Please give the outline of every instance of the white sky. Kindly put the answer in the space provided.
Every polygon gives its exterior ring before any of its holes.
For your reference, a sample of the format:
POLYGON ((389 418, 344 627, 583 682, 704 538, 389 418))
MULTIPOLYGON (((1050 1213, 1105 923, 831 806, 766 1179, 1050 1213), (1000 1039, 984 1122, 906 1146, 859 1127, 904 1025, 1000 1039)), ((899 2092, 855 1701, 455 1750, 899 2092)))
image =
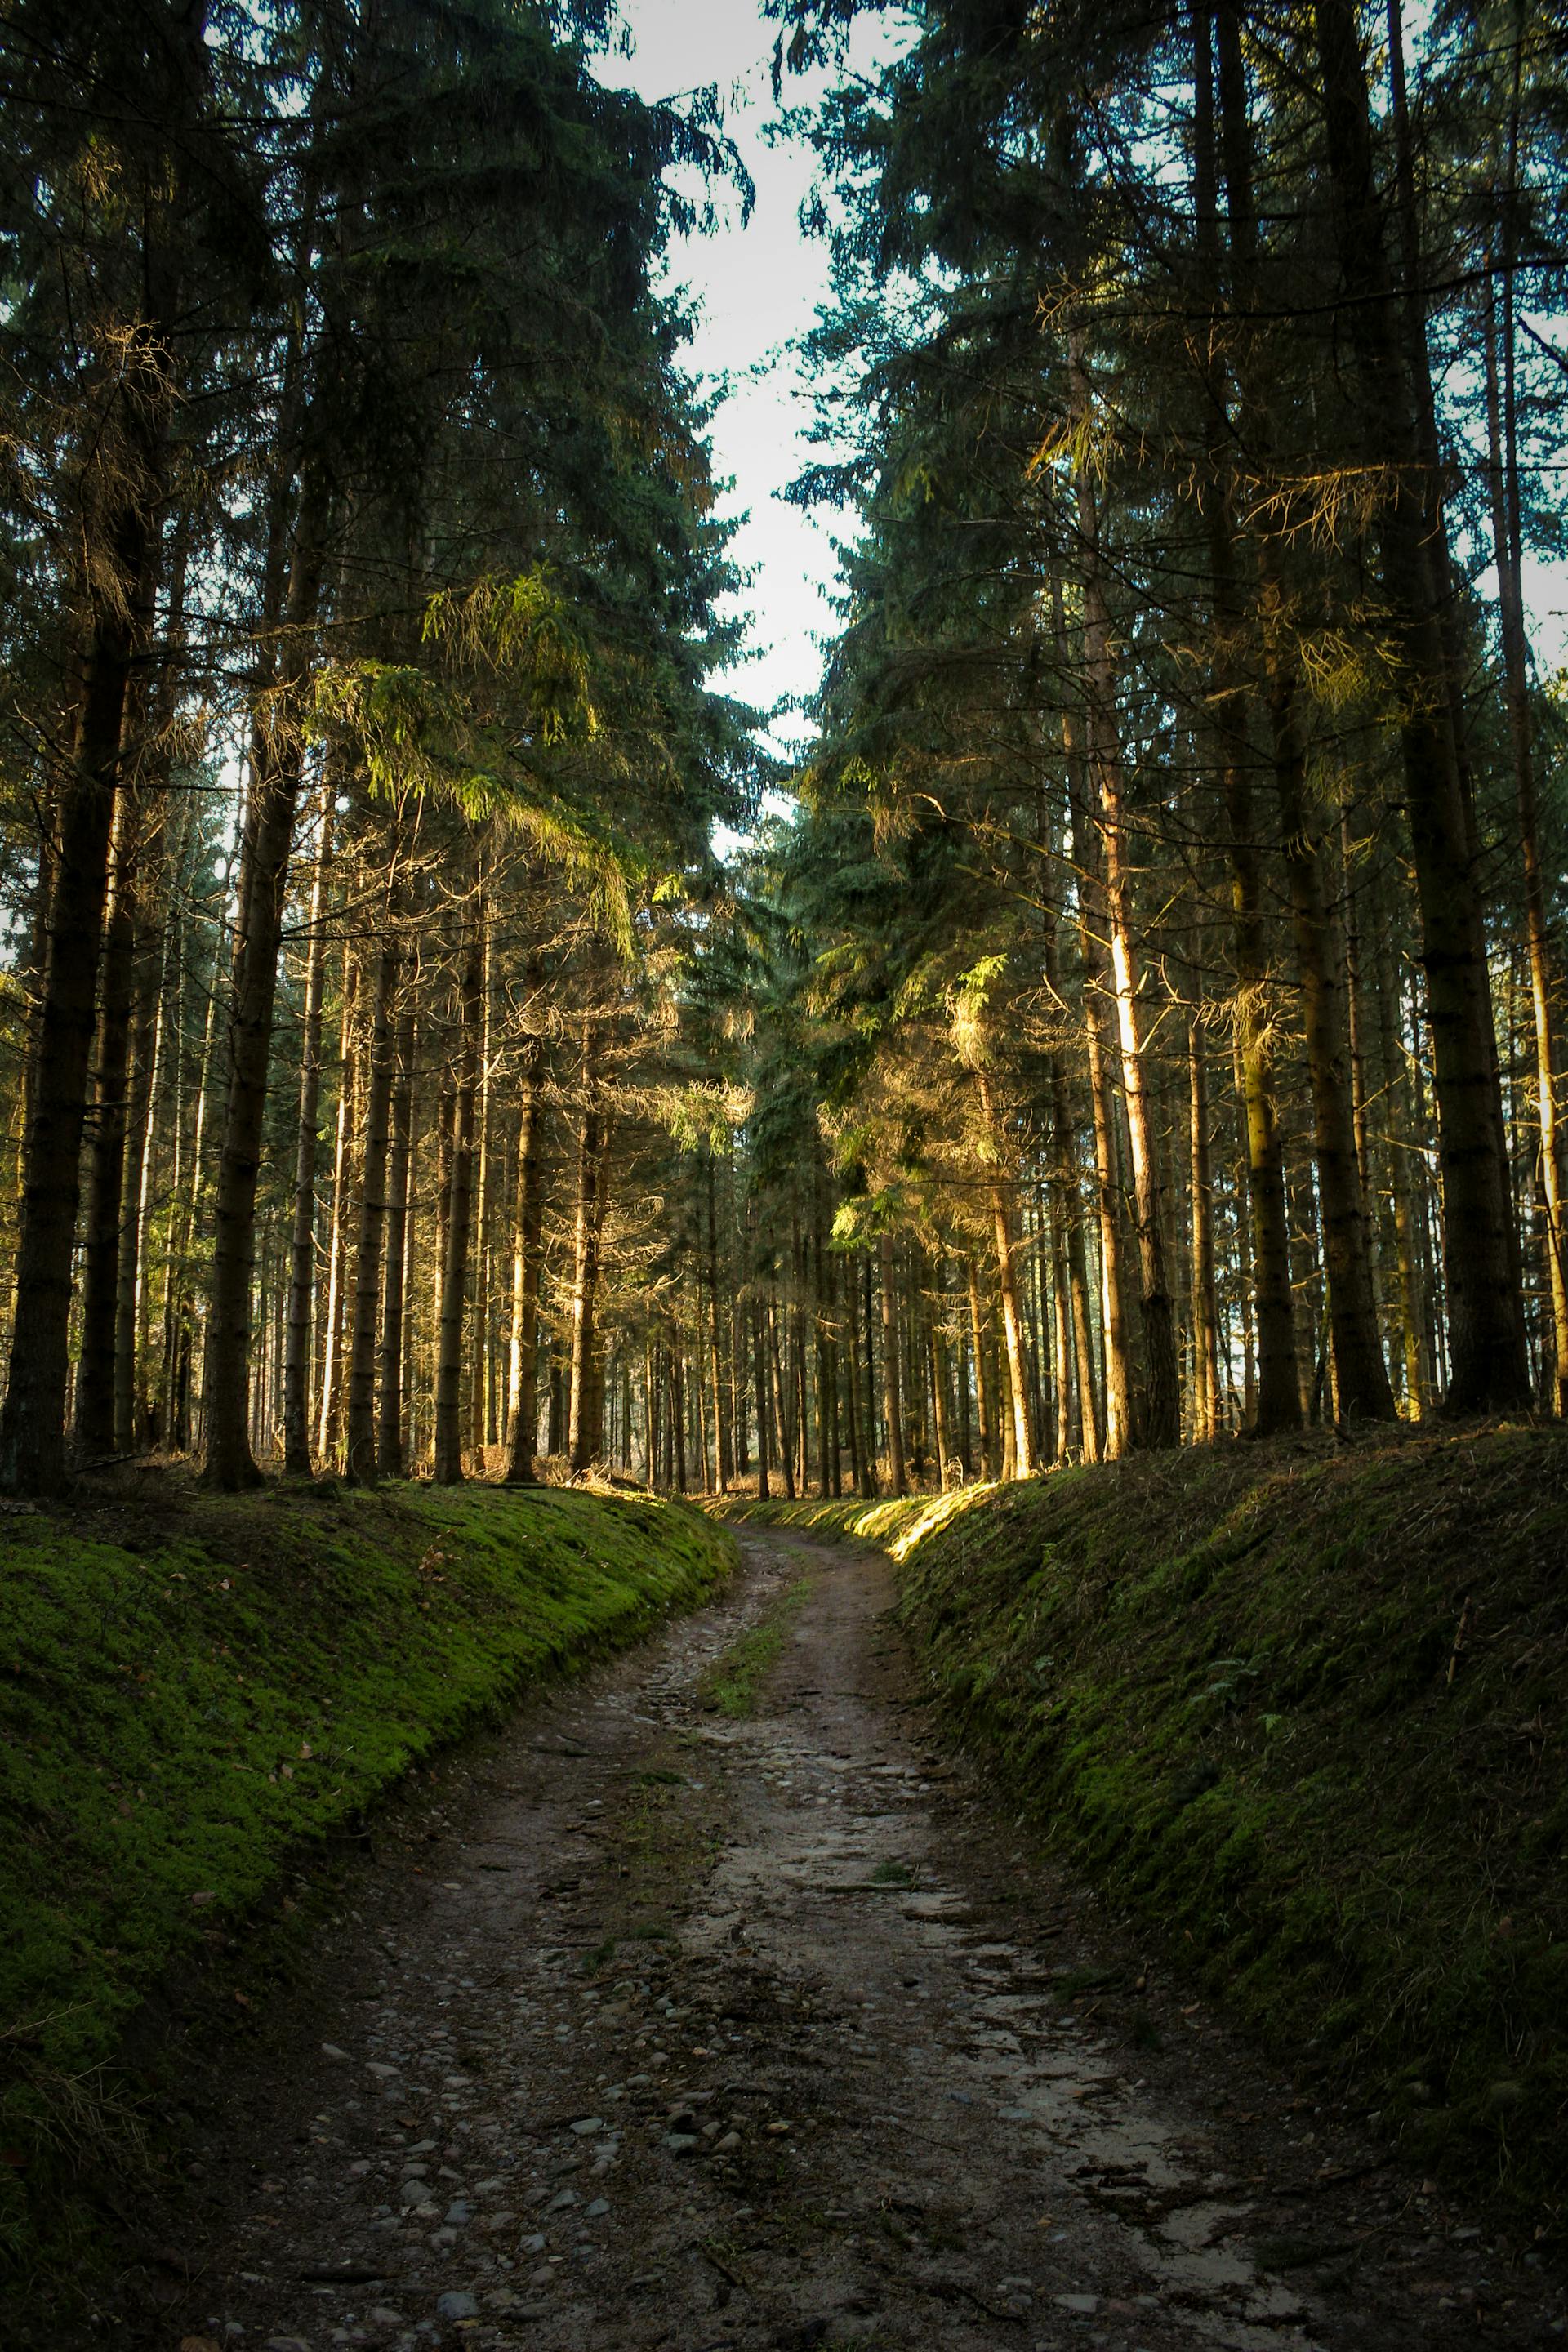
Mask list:
MULTIPOLYGON (((721 511, 747 517, 733 545, 736 561, 753 577, 741 604, 752 616, 751 641, 756 656, 735 678, 735 690, 762 708, 814 691, 822 666, 815 637, 831 632, 834 615, 824 598, 837 570, 827 531, 777 495, 807 459, 807 412, 796 359, 784 347, 809 329, 826 289, 826 249, 802 233, 797 214, 813 178, 813 156, 795 142, 765 143, 763 129, 776 117, 768 72, 775 28, 763 17, 761 0, 623 0, 637 49, 630 60, 608 55, 595 68, 607 84, 627 82, 652 100, 716 83, 724 101, 728 128, 756 184, 751 222, 742 229, 738 204, 728 202, 726 222, 715 235, 685 239, 674 252, 673 275, 697 296, 702 319, 689 359, 703 374, 729 373, 734 385, 713 422, 717 472, 735 482, 721 511)), ((772 734, 781 751, 807 733, 798 715, 784 714, 772 734)), ((813 88, 797 80, 785 92, 792 101, 813 88)))

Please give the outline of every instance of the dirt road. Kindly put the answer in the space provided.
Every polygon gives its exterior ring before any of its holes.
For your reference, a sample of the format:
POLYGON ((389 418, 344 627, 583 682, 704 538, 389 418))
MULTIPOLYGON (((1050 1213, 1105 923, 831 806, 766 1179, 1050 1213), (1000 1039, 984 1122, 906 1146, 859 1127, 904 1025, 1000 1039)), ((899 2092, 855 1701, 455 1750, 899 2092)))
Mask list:
POLYGON ((1324 2112, 1240 2047, 1026 1847, 963 1765, 934 1746, 895 1634, 884 1562, 771 1532, 745 1537, 746 1573, 720 1604, 547 1704, 444 1773, 350 1882, 314 1980, 268 2021, 267 2055, 237 2065, 200 2129, 201 2153, 122 2342, 318 2352, 335 2346, 538 2347, 538 2352, 720 2352, 723 2347, 1100 2347, 1153 2352, 1560 2343, 1562 2305, 1534 2256, 1384 2160, 1373 2122, 1324 2112))

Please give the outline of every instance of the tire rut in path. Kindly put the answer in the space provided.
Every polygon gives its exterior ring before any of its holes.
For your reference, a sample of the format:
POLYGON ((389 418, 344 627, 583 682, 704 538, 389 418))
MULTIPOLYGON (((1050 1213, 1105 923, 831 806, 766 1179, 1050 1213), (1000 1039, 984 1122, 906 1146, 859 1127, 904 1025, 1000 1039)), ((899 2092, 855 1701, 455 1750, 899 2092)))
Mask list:
POLYGON ((237 2072, 175 2227, 193 2278, 137 2330, 149 2344, 295 2348, 536 2346, 538 2352, 721 2352, 721 2347, 1107 2347, 1107 2352, 1276 2352, 1562 2340, 1545 2275, 1383 2160, 1364 2131, 1322 2115, 1147 1970, 1084 1895, 1022 1851, 981 1783, 934 1748, 888 1612, 891 1575, 881 1559, 770 1533, 743 1537, 747 1573, 722 1601, 587 1683, 527 1710, 487 1751, 484 1780, 432 1845, 389 1843, 356 1885, 322 1980, 297 2004, 266 2067, 237 2072), (783 1641, 752 1715, 731 1720, 704 1703, 704 1681, 739 1636, 766 1622, 783 1641))

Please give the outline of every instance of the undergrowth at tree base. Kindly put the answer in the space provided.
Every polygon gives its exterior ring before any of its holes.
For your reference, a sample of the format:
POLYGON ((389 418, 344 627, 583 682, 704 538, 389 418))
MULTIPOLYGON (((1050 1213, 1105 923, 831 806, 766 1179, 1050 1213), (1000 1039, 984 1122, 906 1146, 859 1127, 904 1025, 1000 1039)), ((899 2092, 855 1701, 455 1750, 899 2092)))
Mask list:
POLYGON ((138 2064, 150 1994, 225 1950, 292 1865, 363 1828, 366 1810, 422 1759, 500 1713, 528 1685, 572 1670, 704 1597, 732 1566, 733 1538, 693 1511, 668 1500, 542 1488, 274 1486, 246 1496, 208 1496, 167 1469, 122 1480, 68 1508, 0 1517, 0 2283, 88 2256, 105 2180, 135 2166, 143 2124, 138 2064))
POLYGON ((1563 2235, 1568 2124, 1568 1436, 1527 1427, 1491 1425, 1192 1451, 908 1502, 740 1506, 738 1513, 878 1540, 901 1560, 900 1615, 946 1715, 1047 1842, 1158 1930, 1169 1954, 1277 2053, 1352 2084, 1379 2131, 1413 2164, 1498 2193, 1535 2226, 1563 2235))

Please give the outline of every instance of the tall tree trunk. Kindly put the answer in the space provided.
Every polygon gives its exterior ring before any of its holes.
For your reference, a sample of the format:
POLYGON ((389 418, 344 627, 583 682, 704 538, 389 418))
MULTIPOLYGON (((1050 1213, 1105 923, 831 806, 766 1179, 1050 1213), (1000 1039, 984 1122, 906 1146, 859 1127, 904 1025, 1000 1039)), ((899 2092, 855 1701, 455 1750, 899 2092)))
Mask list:
POLYGON ((1400 676, 1398 720, 1410 834, 1421 918, 1442 1169, 1450 1352, 1448 1411, 1509 1410, 1530 1402, 1529 1367, 1471 814, 1459 771, 1452 688, 1432 545, 1432 497, 1413 392, 1401 359, 1401 329, 1386 248, 1383 195, 1376 173, 1367 85, 1353 0, 1313 0, 1326 142, 1348 341, 1358 362, 1363 451, 1389 481, 1379 526, 1382 575, 1400 676))
POLYGON ((769 1391, 763 1339, 763 1308, 758 1298, 752 1305, 753 1383, 756 1400, 758 1454, 758 1494, 760 1499, 769 1499, 772 1450, 769 1425, 769 1391))
POLYGON ((901 1498, 907 1492, 900 1392, 900 1342, 897 1308, 894 1253, 891 1236, 885 1231, 879 1240, 880 1299, 883 1348, 883 1402, 888 1441, 890 1492, 901 1498))
MULTIPOLYGON (((1082 1195, 1068 1080, 1064 1055, 1054 1045, 1047 1053, 1050 1129, 1052 1219, 1060 1255, 1056 1286, 1058 1316, 1066 1315, 1070 1328, 1058 1371, 1058 1459, 1068 1443, 1066 1401, 1069 1394, 1069 1367, 1077 1366, 1078 1441, 1085 1462, 1099 1462, 1103 1449, 1103 1422, 1094 1368, 1082 1213, 1082 1195)), ((1062 1003, 1057 920, 1053 910, 1045 921, 1044 956, 1047 988, 1062 1003)), ((1054 603, 1060 604, 1059 582, 1053 587, 1054 603)), ((1066 631, 1058 632, 1058 647, 1066 631)))
POLYGON ((322 576, 329 509, 324 486, 309 475, 300 498, 284 615, 283 649, 275 682, 262 698, 253 736, 252 777, 235 948, 229 1030, 229 1081, 215 1200, 215 1231, 204 1384, 205 1480, 228 1491, 260 1482, 248 1437, 249 1367, 256 1203, 287 877, 301 772, 303 705, 322 576))
POLYGON ((493 1237, 490 1057, 490 1035, 493 991, 490 927, 487 920, 482 935, 481 1014, 475 1118, 474 1237, 470 1254, 471 1334, 465 1411, 466 1443, 483 1462, 488 1440, 488 1372, 491 1337, 490 1279, 493 1237))
POLYGON ((988 1354, 975 1255, 972 1251, 965 1256, 973 1350, 974 1389, 983 1474, 988 1481, 996 1479, 1001 1468, 996 1439, 995 1418, 987 1372, 988 1354))
POLYGON ((778 1465, 787 1501, 796 1499, 793 1436, 785 1401, 777 1327, 777 1308, 772 1297, 767 1303, 765 1326, 767 1365, 773 1402, 773 1428, 776 1442, 778 1465))
MULTIPOLYGON (((1553 962, 1548 928, 1529 688, 1529 653, 1521 573, 1522 541, 1517 446, 1514 275, 1511 226, 1501 255, 1501 321, 1491 279, 1486 291, 1485 349, 1489 488, 1494 558, 1499 579, 1499 618, 1521 858, 1540 1129, 1540 1183, 1544 1208, 1547 1270, 1552 1315, 1552 1362, 1549 1402, 1558 1418, 1568 1412, 1568 1234, 1564 1227, 1563 1150, 1558 1109, 1558 1048, 1552 1003, 1553 962)), ((1516 11, 1514 117, 1510 144, 1510 183, 1502 210, 1510 225, 1514 209, 1520 33, 1516 11)))
MULTIPOLYGON (((994 1179, 989 1189, 1007 1381, 1006 1412, 1011 1475, 1017 1479, 1031 1476, 1036 1469, 1034 1439, 1029 1409, 1027 1354, 1017 1274, 1014 1211, 1005 1184, 994 1179)), ((982 1107, 992 1153, 1000 1159, 1004 1140, 989 1086, 984 1073, 977 1077, 982 1107)))
POLYGON ((712 1411, 716 1437, 718 1491, 728 1493, 734 1474, 730 1421, 726 1410, 723 1383, 715 1168, 711 1152, 707 1157, 706 1201, 710 1327, 709 1331, 712 1411))
POLYGON ((147 1248, 151 1216, 155 1116, 163 1062, 163 1013, 172 924, 166 905, 157 929, 142 924, 142 965, 132 1031, 127 1142, 128 1213, 123 1216, 117 1276, 114 1407, 114 1449, 121 1454, 131 1452, 148 1436, 138 1404, 145 1385, 144 1344, 147 1248))
POLYGON ((678 1323, 672 1331, 672 1343, 668 1355, 670 1392, 669 1423, 672 1442, 674 1484, 678 1493, 684 1496, 688 1490, 686 1404, 683 1371, 683 1352, 678 1323))
MULTIPOLYGON (((522 1088, 517 1159, 505 1475, 508 1484, 535 1483, 534 1450, 537 1430, 536 1378, 543 1201, 542 1173, 545 1054, 542 1036, 531 1025, 522 1039, 521 1076, 522 1088)), ((531 1023, 542 982, 542 969, 538 958, 530 958, 525 982, 531 1023)))
POLYGON ((1202 1025, 1195 1013, 1188 1019, 1189 1139, 1193 1244, 1192 1312, 1194 1344, 1194 1442, 1211 1444, 1218 1434, 1221 1416, 1211 1154, 1206 1060, 1202 1025))
POLYGON ((951 1433, 946 1352, 940 1300, 944 1289, 944 1262, 940 1250, 928 1256, 928 1280, 933 1293, 928 1324, 931 1378, 939 1490, 959 1484, 951 1433))
MULTIPOLYGON (((1366 1221, 1357 1158, 1341 962, 1323 885, 1319 845, 1310 829, 1294 661, 1286 636, 1280 545, 1266 531, 1259 551, 1261 625, 1275 775, 1301 990, 1341 1412, 1347 1418, 1393 1419, 1394 1403, 1380 1348, 1366 1221)), ((1256 223, 1246 89, 1234 8, 1228 5, 1220 13, 1220 87, 1235 290, 1244 310, 1255 302, 1256 223)), ((1217 425, 1209 511, 1216 615, 1232 643, 1240 612, 1233 557, 1229 468, 1234 461, 1225 385, 1215 383, 1209 401, 1217 425)), ((1206 99, 1206 21, 1200 50, 1198 161, 1200 234, 1217 256, 1217 203, 1212 116, 1206 99)), ((1243 363, 1245 434, 1256 463, 1266 457, 1271 437, 1263 403, 1251 378, 1258 355, 1254 351, 1243 363)), ((1245 740, 1240 694, 1228 676, 1223 702, 1225 729, 1245 740)), ((1250 810, 1227 776, 1237 842, 1249 825, 1250 810)), ((1237 753, 1227 745, 1227 767, 1237 753)))
POLYGON ((1310 1081, 1338 1410, 1341 1419, 1393 1420, 1396 1413, 1381 1347, 1366 1220, 1356 1150, 1342 969, 1325 894, 1319 846, 1309 829, 1303 779, 1304 758, 1289 704, 1291 690, 1288 677, 1279 681, 1276 718, 1276 768, 1299 971, 1310 1081))
POLYGON ((465 1475, 462 1454, 462 1349, 472 1214, 476 1099, 482 1008, 484 911, 481 905, 474 913, 459 989, 459 1039, 452 1113, 449 1197, 442 1262, 435 1406, 434 1482, 439 1485, 459 1484, 465 1475))
MULTIPOLYGON (((184 1087, 177 1078, 174 1097, 176 1141, 173 1236, 166 1262, 163 1300, 163 1357, 162 1381, 163 1434, 167 1444, 177 1453, 188 1450, 190 1440, 188 1412, 192 1310, 189 1289, 191 1244, 199 1223, 205 1189, 208 1112, 212 1096, 213 1049, 228 932, 227 920, 221 917, 216 923, 213 955, 206 979, 189 1165, 182 1183, 178 1165, 178 1141, 184 1087), (174 1403, 177 1388, 182 1398, 178 1411, 174 1403)), ((184 978, 174 1013, 178 1036, 183 1011, 184 978)))
MULTIPOLYGON (((1133 903, 1121 755, 1115 706, 1115 666, 1102 576, 1098 499, 1087 469, 1076 483, 1084 571, 1084 656, 1088 692, 1088 752, 1100 799, 1099 826, 1104 852, 1110 961, 1136 1208, 1147 1384, 1143 1442, 1154 1449, 1175 1445, 1180 1440, 1180 1390, 1153 1129, 1149 1109, 1133 943, 1133 903)), ((1069 355, 1076 411, 1088 423, 1093 397, 1080 344, 1075 337, 1069 355)))
POLYGON ((393 1014, 401 966, 402 942, 395 926, 394 890, 389 879, 369 1026, 360 1210, 349 1362, 345 1468, 351 1482, 372 1480, 377 1468, 375 1402, 378 1329, 384 1239, 387 1223, 391 1104, 395 1079, 393 1014))
POLYGON ((360 950, 351 942, 344 947, 340 1032, 339 1086, 327 1249, 326 1289, 321 1318, 321 1366, 317 1423, 317 1453, 324 1463, 332 1459, 342 1420, 343 1306, 348 1267, 352 1168, 360 1133, 357 1116, 360 1071, 360 991, 363 967, 360 950))
MULTIPOLYGON (((74 1439, 78 1456, 107 1455, 114 1450, 115 1360, 120 1258, 123 1219, 127 1104, 135 971, 137 870, 142 814, 140 791, 129 781, 123 783, 116 803, 97 1032, 94 1108, 84 1222, 81 1312, 75 1402, 74 1439)), ((133 732, 146 698, 133 693, 126 704, 133 732)))
MULTIPOLYGON (((1121 1231, 1115 1170, 1114 1116, 1106 1052, 1104 1007, 1110 992, 1105 945, 1109 928, 1099 835, 1089 819, 1084 761, 1072 710, 1064 707, 1063 730, 1074 853, 1079 870, 1079 935, 1086 1050, 1095 1163, 1095 1200, 1100 1242, 1104 1381, 1102 1445, 1105 1458, 1120 1458, 1131 1444, 1131 1372, 1122 1302, 1121 1231)), ((1068 656, 1060 581, 1053 576, 1052 593, 1056 655, 1065 673, 1068 656)), ((978 1325, 976 1328, 976 1383, 982 1385, 978 1325)), ((982 1421, 982 1443, 989 1462, 982 1421)))
POLYGON ((578 1475, 589 1469, 597 1454, 599 1435, 595 1411, 597 1294, 607 1139, 606 1120, 600 1091, 600 1029, 596 1018, 585 1024, 584 1055, 584 1101, 579 1135, 578 1175, 571 1319, 572 1337, 568 1448, 571 1469, 578 1475))
MULTIPOLYGON (((1213 706, 1229 847, 1236 990, 1233 1019, 1247 1156, 1247 1198, 1256 1340, 1256 1391, 1251 1427, 1259 1438, 1297 1429, 1301 1418, 1290 1275, 1284 1138, 1279 1114, 1261 879, 1251 781, 1254 755, 1244 694, 1236 672, 1242 611, 1229 483, 1233 457, 1224 384, 1216 383, 1209 392, 1215 438, 1206 495, 1209 566, 1221 646, 1213 706)), ((1220 288, 1210 28, 1217 21, 1220 113, 1233 269, 1240 294, 1248 296, 1254 229, 1250 131, 1238 13, 1234 0, 1222 0, 1216 12, 1200 5, 1197 14, 1197 213, 1217 292, 1220 288)))
POLYGON ((25 1152, 21 1229, 16 1255, 16 1302, 5 1405, 0 1417, 0 1489, 14 1493, 57 1493, 66 1478, 65 1422, 72 1264, 80 1193, 80 1168, 112 830, 128 689, 153 552, 148 498, 126 500, 100 554, 113 584, 99 593, 87 650, 70 764, 60 786, 32 1100, 25 1152))
POLYGON ((402 1478, 406 1471, 403 1420, 408 1248, 414 1121, 415 1011, 411 1001, 405 1003, 398 1021, 395 1076, 391 1107, 391 1142, 384 1305, 382 1328, 376 1459, 378 1474, 384 1478, 402 1478))
POLYGON ((315 1268, 316 1177, 326 943, 325 915, 336 787, 329 774, 321 794, 317 850, 310 908, 304 998, 289 1276, 287 1297, 282 1415, 284 1474, 309 1476, 312 1467, 310 1436, 310 1379, 312 1359, 312 1310, 315 1268))

